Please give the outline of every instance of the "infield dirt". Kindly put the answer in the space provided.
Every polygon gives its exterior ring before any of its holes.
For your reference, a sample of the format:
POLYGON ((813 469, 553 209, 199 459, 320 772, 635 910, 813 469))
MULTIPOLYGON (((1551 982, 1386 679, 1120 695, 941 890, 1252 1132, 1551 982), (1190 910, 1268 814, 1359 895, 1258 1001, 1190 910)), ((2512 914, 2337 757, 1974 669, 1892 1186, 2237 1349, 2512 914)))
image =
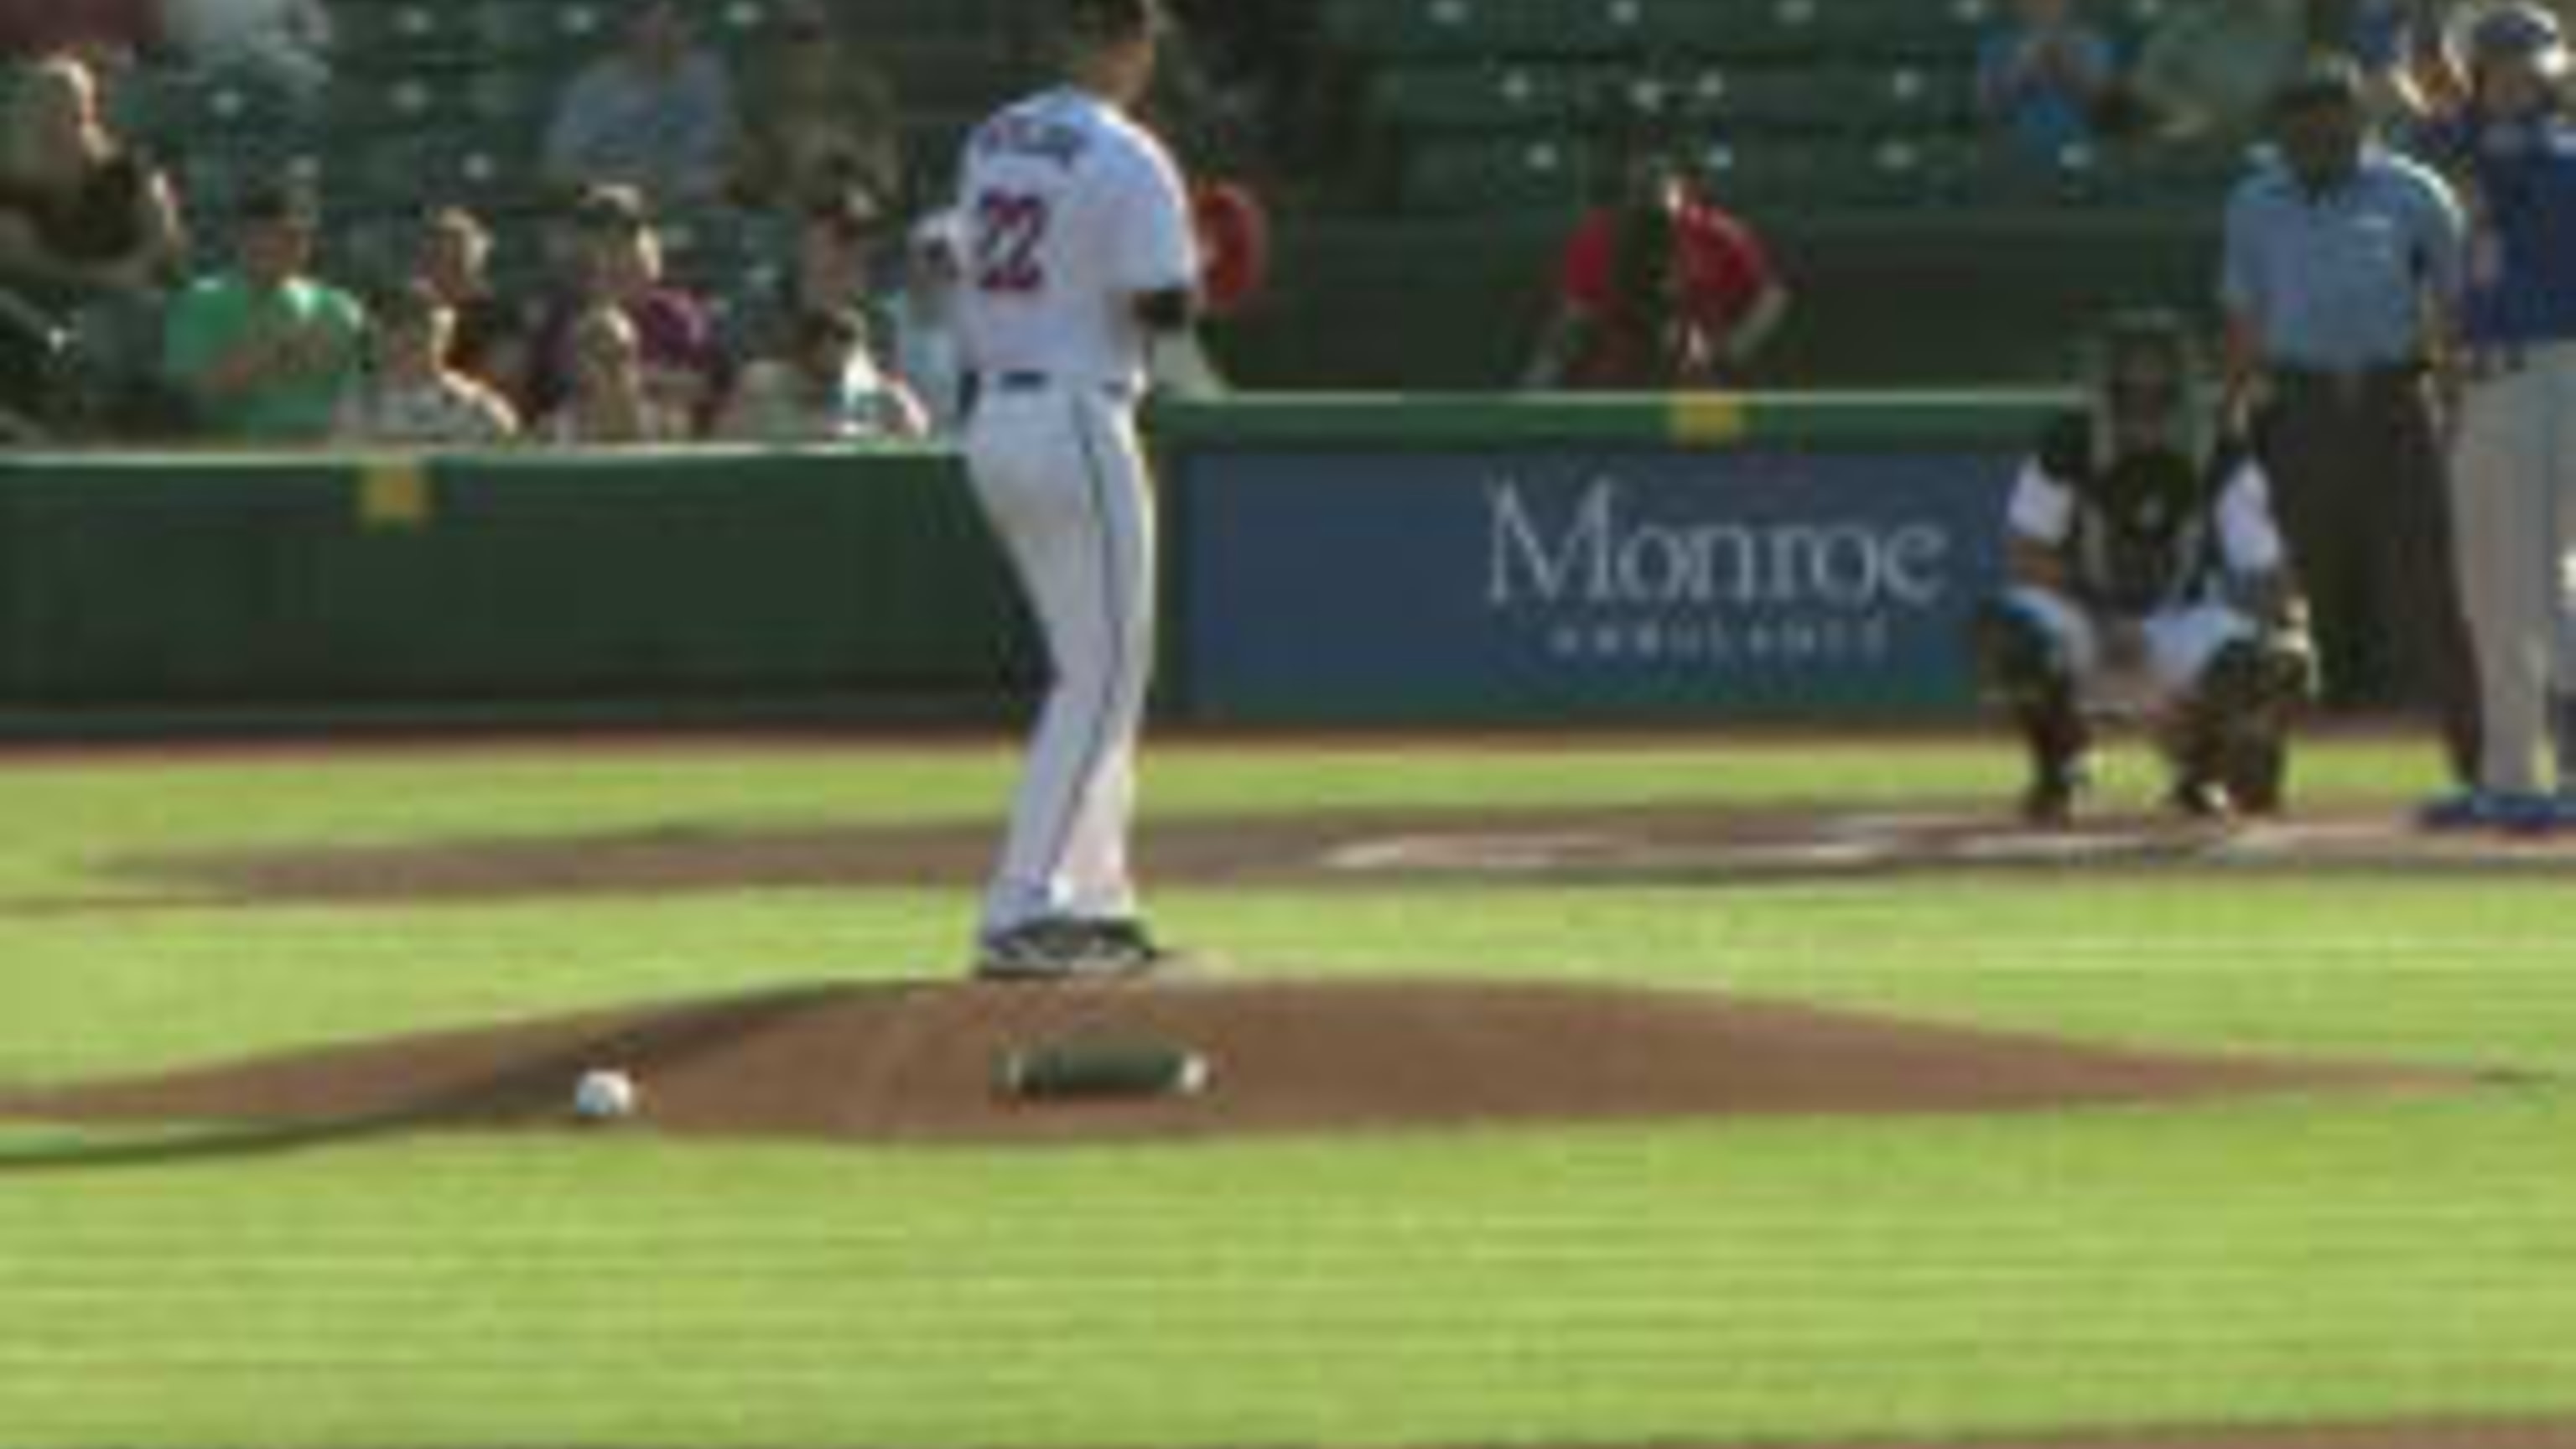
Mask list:
POLYGON ((2006 1112, 2170 1102, 2270 1092, 2425 1090, 2458 1083, 2442 1074, 2394 1068, 2149 1052, 1685 992, 1569 985, 1386 981, 1342 985, 1275 977, 1255 982, 1214 978, 1166 983, 838 985, 385 1040, 0 1101, 22 1114, 78 1119, 164 1119, 396 1129, 567 1124, 574 1082, 589 1068, 630 1071, 643 1089, 642 1129, 676 1135, 914 1142, 1200 1138, 1513 1124, 1796 1115, 2006 1112), (1019 1101, 995 1087, 996 1065, 1014 1048, 1064 1041, 1140 1041, 1183 1046, 1207 1058, 1212 1081, 1196 1094, 1050 1103, 1019 1101))

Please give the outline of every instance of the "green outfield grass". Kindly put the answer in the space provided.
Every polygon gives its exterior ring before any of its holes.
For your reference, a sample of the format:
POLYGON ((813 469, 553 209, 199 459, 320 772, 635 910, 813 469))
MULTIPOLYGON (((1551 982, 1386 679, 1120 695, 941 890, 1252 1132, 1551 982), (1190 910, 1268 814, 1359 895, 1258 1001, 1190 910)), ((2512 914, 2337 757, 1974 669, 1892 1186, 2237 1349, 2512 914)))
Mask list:
MULTIPOLYGON (((2119 1040, 2506 1067, 2539 1079, 2445 1098, 2308 1099, 1976 1120, 1768 1122, 1125 1149, 887 1150, 457 1135, 138 1165, 102 1151, 117 1138, 46 1124, 0 1125, 0 1442, 18 1449, 119 1445, 404 1446, 1187 1446, 1796 1442, 1839 1434, 2576 1413, 2575 1156, 2576 945, 2565 878, 2147 872, 1949 873, 1768 885, 1169 890, 1158 901, 1171 930, 1264 971, 1576 978, 1720 989, 2119 1040)), ((59 1081, 438 1026, 807 980, 918 977, 955 966, 972 910, 966 891, 813 890, 397 908, 187 904, 101 867, 135 851, 994 818, 1016 757, 1010 746, 626 747, 57 762, 0 769, 0 1082, 59 1081)), ((1835 745, 1168 745, 1150 757, 1152 816, 1686 801, 1712 808, 2002 798, 2013 766, 1998 746, 1876 740, 1835 745)), ((2312 794, 2397 810, 2432 786, 2425 748, 2350 741, 2313 754, 2301 775, 2312 794)))

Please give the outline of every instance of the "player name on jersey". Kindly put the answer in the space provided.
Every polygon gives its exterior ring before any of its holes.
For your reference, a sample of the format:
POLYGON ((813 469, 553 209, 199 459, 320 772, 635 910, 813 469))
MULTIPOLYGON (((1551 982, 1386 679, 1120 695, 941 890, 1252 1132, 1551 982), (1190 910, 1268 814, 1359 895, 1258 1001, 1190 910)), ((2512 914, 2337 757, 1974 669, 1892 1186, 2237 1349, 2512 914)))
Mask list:
POLYGON ((1068 172, 1076 168, 1092 148, 1091 138, 1083 127, 1048 114, 1019 110, 1003 114, 980 128, 971 141, 971 149, 978 158, 1018 157, 1046 162, 1068 172))

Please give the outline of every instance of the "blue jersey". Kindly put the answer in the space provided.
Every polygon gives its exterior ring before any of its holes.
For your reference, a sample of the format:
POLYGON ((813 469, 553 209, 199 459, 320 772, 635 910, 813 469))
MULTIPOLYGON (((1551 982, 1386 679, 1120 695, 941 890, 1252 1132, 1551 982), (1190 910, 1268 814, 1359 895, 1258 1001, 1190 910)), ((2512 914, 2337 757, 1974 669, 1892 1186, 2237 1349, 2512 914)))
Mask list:
POLYGON ((2437 144, 2446 161, 2466 188, 2475 225, 2463 324, 2472 345, 2513 346, 2576 339, 2576 118, 2552 114, 2514 121, 2481 121, 2473 117, 2448 128, 2437 144))

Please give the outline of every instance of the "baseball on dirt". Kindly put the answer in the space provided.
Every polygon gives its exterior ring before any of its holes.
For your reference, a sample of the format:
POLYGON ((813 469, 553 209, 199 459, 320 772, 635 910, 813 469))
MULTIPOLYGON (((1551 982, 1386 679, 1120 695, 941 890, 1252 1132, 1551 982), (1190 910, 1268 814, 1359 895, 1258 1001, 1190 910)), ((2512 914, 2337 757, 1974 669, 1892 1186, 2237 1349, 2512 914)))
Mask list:
POLYGON ((575 1085, 572 1104, 574 1115, 583 1122, 604 1123, 626 1120, 636 1113, 640 1104, 640 1091, 633 1077, 622 1070, 601 1068, 585 1071, 575 1085))

